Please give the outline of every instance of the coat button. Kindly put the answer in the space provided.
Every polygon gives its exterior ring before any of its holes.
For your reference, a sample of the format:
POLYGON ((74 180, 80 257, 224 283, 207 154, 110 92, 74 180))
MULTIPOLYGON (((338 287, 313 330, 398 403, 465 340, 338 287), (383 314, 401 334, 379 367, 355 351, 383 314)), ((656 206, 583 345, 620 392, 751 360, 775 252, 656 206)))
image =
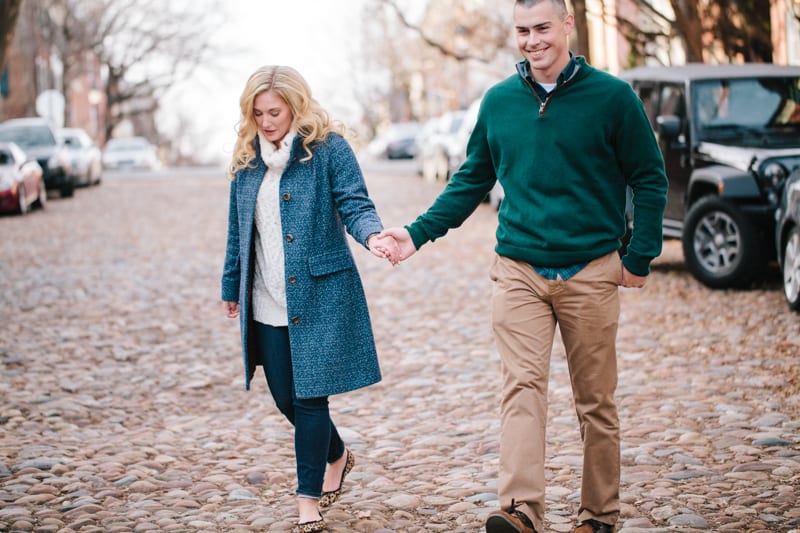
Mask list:
POLYGON ((287 242, 292 242, 294 239, 293 235, 291 234, 287 234, 286 237, 287 242))
POLYGON ((289 201, 291 198, 291 194, 289 193, 284 193, 282 197, 284 199, 282 200, 289 201))
POLYGON ((295 325, 299 324, 300 320, 299 317, 292 317, 291 321, 293 325, 295 325))
POLYGON ((291 276, 288 278, 288 282, 291 284, 292 284, 296 283, 297 279, 295 278, 297 277, 291 276))

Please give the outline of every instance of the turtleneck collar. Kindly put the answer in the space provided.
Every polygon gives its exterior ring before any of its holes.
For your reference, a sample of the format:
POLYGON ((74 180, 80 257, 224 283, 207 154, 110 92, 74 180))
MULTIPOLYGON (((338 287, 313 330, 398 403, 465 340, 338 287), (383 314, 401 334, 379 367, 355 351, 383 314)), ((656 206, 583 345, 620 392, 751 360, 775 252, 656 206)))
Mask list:
POLYGON ((293 142, 296 135, 293 129, 289 131, 280 142, 280 147, 277 147, 270 141, 259 131, 258 136, 260 148, 260 154, 262 159, 269 169, 274 170, 284 168, 289 158, 293 142))

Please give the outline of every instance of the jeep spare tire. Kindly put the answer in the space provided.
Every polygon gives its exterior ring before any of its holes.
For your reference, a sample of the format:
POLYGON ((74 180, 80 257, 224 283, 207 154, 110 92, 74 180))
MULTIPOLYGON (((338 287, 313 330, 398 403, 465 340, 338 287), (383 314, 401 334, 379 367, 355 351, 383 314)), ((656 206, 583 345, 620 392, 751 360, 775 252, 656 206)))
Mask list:
POLYGON ((705 196, 691 206, 685 220, 682 236, 682 245, 687 268, 699 281, 711 288, 741 288, 750 284, 766 266, 766 259, 752 225, 733 204, 717 196, 705 196))

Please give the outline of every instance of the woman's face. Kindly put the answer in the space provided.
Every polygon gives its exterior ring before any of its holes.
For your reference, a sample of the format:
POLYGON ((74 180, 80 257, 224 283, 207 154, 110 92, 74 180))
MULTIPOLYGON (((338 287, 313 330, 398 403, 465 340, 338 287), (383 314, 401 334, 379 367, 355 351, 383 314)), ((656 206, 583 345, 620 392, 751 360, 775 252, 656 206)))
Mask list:
POLYGON ((253 111, 253 116, 256 124, 261 132, 267 139, 278 147, 281 140, 285 137, 289 130, 294 119, 289 106, 278 94, 271 90, 268 90, 257 95, 254 100, 253 111))

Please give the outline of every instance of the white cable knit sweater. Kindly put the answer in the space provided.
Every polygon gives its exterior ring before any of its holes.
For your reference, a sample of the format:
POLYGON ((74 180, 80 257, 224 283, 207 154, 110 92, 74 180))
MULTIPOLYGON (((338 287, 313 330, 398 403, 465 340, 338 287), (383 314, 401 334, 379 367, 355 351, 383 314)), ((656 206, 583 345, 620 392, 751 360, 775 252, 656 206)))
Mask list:
POLYGON ((261 156, 267 166, 267 170, 260 187, 256 203, 254 241, 256 257, 252 291, 253 318, 257 322, 273 326, 288 326, 286 294, 283 239, 280 215, 280 200, 279 193, 280 179, 289 157, 294 134, 291 130, 281 142, 279 150, 259 132, 261 156))

